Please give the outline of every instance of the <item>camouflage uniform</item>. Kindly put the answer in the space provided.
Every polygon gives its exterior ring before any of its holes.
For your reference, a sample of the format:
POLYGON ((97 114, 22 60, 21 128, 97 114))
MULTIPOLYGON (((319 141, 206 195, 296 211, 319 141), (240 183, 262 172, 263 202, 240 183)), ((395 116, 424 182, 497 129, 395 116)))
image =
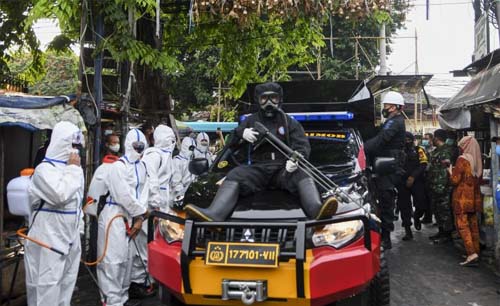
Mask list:
POLYGON ((451 192, 451 184, 450 184, 447 170, 452 158, 452 152, 449 146, 443 145, 441 147, 437 147, 431 154, 430 159, 430 166, 428 171, 427 182, 429 187, 433 212, 434 212, 439 227, 445 232, 451 232, 453 229, 453 218, 452 216, 450 196, 451 192))

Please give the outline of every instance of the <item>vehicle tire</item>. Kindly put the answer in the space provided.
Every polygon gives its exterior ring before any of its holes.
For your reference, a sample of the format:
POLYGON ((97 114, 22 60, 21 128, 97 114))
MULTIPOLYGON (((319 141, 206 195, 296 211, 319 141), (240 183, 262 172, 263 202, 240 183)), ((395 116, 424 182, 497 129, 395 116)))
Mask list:
POLYGON ((160 284, 159 287, 158 293, 161 304, 165 306, 184 306, 184 304, 175 298, 175 296, 170 293, 166 288, 166 287, 160 284))
POLYGON ((390 277, 388 264, 385 256, 384 251, 381 251, 380 264, 380 271, 376 275, 372 281, 370 285, 370 299, 369 306, 390 306, 390 277))

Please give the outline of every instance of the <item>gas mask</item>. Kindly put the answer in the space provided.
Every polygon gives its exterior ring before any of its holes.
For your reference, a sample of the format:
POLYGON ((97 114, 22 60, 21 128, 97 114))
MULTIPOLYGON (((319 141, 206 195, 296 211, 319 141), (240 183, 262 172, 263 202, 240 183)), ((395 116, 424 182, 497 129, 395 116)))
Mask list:
POLYGON ((281 97, 279 93, 272 91, 266 91, 259 95, 258 99, 260 107, 263 111, 265 116, 269 118, 270 118, 274 117, 279 107, 280 101, 281 101, 281 97))
POLYGON ((144 151, 146 146, 144 142, 140 141, 134 141, 132 144, 132 146, 134 150, 129 153, 131 161, 135 162, 136 161, 140 160, 144 151))
POLYGON ((83 158, 83 151, 85 144, 84 137, 81 131, 76 131, 78 132, 73 133, 72 138, 72 148, 70 149, 70 153, 78 154, 81 157, 79 158, 83 158))

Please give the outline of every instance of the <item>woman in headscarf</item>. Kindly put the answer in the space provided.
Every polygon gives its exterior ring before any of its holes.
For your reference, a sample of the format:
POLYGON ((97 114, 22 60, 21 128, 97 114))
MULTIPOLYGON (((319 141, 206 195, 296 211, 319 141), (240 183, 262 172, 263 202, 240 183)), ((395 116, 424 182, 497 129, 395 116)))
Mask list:
POLYGON ((482 174, 482 164, 480 147, 476 139, 471 136, 465 136, 460 140, 458 144, 461 154, 457 160, 455 166, 449 168, 451 182, 455 187, 452 197, 452 205, 455 216, 456 227, 464 243, 467 254, 466 260, 459 264, 463 266, 474 266, 478 264, 480 247, 479 240, 479 231, 477 213, 482 211, 482 206, 479 185, 479 181, 482 174))

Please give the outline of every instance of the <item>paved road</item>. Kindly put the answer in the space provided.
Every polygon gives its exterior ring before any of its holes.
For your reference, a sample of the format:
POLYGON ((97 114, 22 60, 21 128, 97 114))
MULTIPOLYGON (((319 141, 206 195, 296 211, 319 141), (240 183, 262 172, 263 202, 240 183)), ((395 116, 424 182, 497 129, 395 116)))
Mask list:
MULTIPOLYGON (((393 235, 393 249, 388 252, 388 256, 391 275, 391 306, 500 306, 500 296, 495 292, 500 286, 492 272, 483 266, 476 268, 464 268, 457 265, 462 259, 459 250, 451 244, 443 245, 433 245, 426 237, 434 232, 436 228, 425 228, 420 232, 415 232, 415 240, 408 242, 400 241, 404 233, 399 226, 393 235)), ((86 272, 82 271, 78 284, 79 290, 74 297, 74 306, 99 306, 97 291, 86 272)), ((144 306, 160 306, 157 298, 151 298, 142 302, 144 306)))
POLYGON ((470 268, 461 267, 457 264, 463 260, 460 251, 450 243, 443 245, 435 245, 430 242, 427 237, 435 232, 437 228, 425 227, 421 232, 414 232, 415 241, 400 241, 405 232, 399 227, 393 236, 394 247, 388 253, 389 264, 391 276, 391 306, 443 306, 447 305, 456 306, 500 306, 500 295, 496 295, 496 288, 500 288, 500 284, 494 274, 483 265, 477 268, 470 268))

